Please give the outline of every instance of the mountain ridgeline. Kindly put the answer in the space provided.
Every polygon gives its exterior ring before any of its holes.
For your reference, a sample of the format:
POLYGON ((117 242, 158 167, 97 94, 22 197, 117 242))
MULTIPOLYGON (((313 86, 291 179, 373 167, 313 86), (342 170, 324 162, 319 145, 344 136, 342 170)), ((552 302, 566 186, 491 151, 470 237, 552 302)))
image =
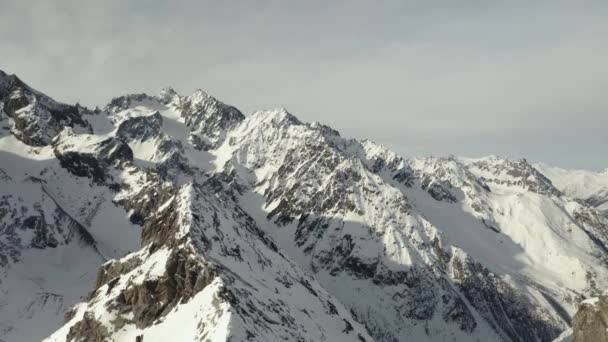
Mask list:
POLYGON ((373 141, 348 139, 324 124, 303 122, 284 109, 258 111, 247 116, 200 90, 184 97, 168 87, 157 96, 134 94, 117 97, 101 110, 59 103, 15 77, 0 71, 0 341, 304 341, 542 341, 565 340, 586 341, 606 333, 600 313, 608 284, 608 191, 608 173, 564 170, 518 160, 490 157, 475 159, 451 157, 406 159, 373 141), (590 189, 577 179, 593 179, 597 185, 590 189))

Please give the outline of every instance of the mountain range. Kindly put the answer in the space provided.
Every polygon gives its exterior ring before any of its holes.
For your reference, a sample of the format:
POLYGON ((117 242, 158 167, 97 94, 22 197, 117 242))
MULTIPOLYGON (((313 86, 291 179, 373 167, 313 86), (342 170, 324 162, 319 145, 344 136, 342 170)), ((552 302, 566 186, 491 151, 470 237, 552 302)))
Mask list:
POLYGON ((547 341, 571 339, 579 303, 596 303, 608 286, 608 170, 601 172, 563 169, 521 159, 444 157, 406 158, 373 141, 345 138, 332 128, 317 122, 304 123, 285 109, 261 110, 248 115, 200 90, 184 96, 167 87, 159 95, 133 94, 113 98, 105 107, 92 109, 58 102, 14 76, 0 71, 0 341, 356 341, 547 341))

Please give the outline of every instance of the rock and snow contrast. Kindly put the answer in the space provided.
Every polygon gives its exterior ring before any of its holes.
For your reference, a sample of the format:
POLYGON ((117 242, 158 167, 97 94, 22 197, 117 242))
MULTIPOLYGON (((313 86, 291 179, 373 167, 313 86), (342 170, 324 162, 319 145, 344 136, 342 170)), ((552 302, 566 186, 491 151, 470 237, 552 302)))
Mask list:
POLYGON ((596 172, 583 170, 568 170, 539 163, 535 165, 536 168, 551 179, 552 183, 557 187, 565 194, 569 196, 580 200, 584 202, 588 205, 594 207, 608 216, 608 168, 600 172, 596 172))
POLYGON ((101 110, 60 104, 11 75, 0 72, 0 341, 378 341, 550 341, 567 335, 581 301, 600 296, 608 284, 608 222, 606 210, 606 173, 577 172, 494 157, 471 159, 453 157, 405 159, 377 143, 344 138, 336 130, 318 123, 304 123, 284 109, 258 111, 248 116, 199 90, 185 97, 168 88, 156 96, 137 94, 117 97, 101 110))

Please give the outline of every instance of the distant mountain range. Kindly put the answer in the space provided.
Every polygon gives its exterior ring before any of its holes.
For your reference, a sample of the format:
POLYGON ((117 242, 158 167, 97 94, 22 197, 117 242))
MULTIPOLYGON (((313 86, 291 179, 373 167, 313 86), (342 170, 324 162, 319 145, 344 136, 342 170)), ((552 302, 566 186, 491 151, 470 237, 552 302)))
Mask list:
POLYGON ((593 304, 608 286, 608 172, 566 170, 541 164, 491 157, 475 159, 452 157, 407 159, 372 141, 349 139, 322 123, 304 123, 285 109, 265 110, 246 115, 200 90, 186 97, 166 88, 157 96, 134 94, 117 97, 101 110, 59 103, 13 76, 0 71, 0 341, 378 341, 547 341, 572 339, 573 317, 582 300, 593 304))

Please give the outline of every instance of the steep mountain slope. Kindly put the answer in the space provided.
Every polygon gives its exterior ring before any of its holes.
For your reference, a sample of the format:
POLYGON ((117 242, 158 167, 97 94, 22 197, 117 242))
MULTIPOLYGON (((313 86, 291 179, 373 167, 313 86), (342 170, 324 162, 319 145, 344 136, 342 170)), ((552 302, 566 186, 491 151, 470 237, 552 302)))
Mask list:
POLYGON ((2 170, 1 175, 0 231, 2 279, 1 340, 30 341, 47 337, 47 341, 281 340, 306 341, 474 341, 551 341, 569 327, 578 302, 608 287, 608 221, 593 205, 564 195, 542 172, 524 160, 441 158, 404 159, 377 143, 342 138, 337 131, 318 123, 303 123, 284 109, 260 111, 249 116, 201 91, 183 97, 169 87, 158 96, 139 94, 116 97, 101 111, 59 104, 2 72, 0 102, 2 170), (23 298, 35 298, 39 292, 60 295, 62 302, 47 294, 30 306, 23 298), (59 329, 61 311, 75 304, 65 315, 65 325, 59 329), (28 103, 12 100, 20 90, 28 103), (69 115, 50 110, 44 106, 64 109, 69 115), (19 120, 36 127, 28 130, 19 120), (24 329, 34 323, 38 330, 24 329))
MULTIPOLYGON (((68 316, 67 324, 47 340, 52 341, 75 341, 135 340, 138 335, 148 341, 185 340, 279 340, 334 341, 370 338, 339 303, 333 304, 333 299, 291 262, 283 256, 272 241, 267 239, 251 219, 232 199, 227 185, 218 177, 212 177, 192 171, 190 179, 180 184, 155 178, 127 161, 126 166, 118 168, 116 172, 124 172, 117 196, 133 217, 141 218, 143 224, 142 249, 121 259, 103 264, 95 285, 86 302, 75 307, 68 316)), ((69 152, 84 153, 83 149, 72 150, 82 138, 75 134, 59 144, 57 148, 62 155, 69 152)))
POLYGON ((251 204, 259 221, 272 220, 276 227, 266 225, 283 248, 351 309, 377 340, 405 340, 408 336, 418 340, 469 340, 476 337, 482 340, 550 340, 569 324, 577 296, 595 292, 595 282, 605 283, 605 221, 590 213, 600 223, 590 226, 572 219, 573 215, 587 215, 587 208, 561 197, 560 192, 526 162, 467 163, 452 159, 403 160, 389 151, 368 141, 362 143, 341 138, 337 132, 318 124, 303 124, 284 110, 255 113, 228 135, 226 143, 218 149, 216 163, 224 172, 237 175, 237 181, 254 192, 241 200, 251 204))
POLYGON ((69 173, 54 156, 52 148, 46 144, 63 126, 73 124, 79 129, 88 126, 79 113, 80 109, 55 102, 25 85, 18 78, 0 73, 0 141, 0 340, 13 341, 38 341, 61 324, 63 312, 85 294, 95 276, 97 267, 106 259, 116 257, 139 246, 140 229, 128 221, 125 211, 112 203, 111 192, 104 186, 96 185, 86 178, 77 177, 69 173))
MULTIPOLYGON (((75 283, 84 287, 71 289, 74 296, 64 302, 71 305, 88 288, 93 287, 85 301, 66 314, 67 324, 48 340, 133 340, 140 335, 150 341, 210 339, 215 340, 279 340, 328 341, 372 340, 363 327, 353 320, 348 311, 280 252, 233 199, 231 186, 220 177, 206 174, 204 147, 220 140, 221 135, 205 131, 206 127, 190 131, 183 122, 177 122, 174 106, 186 117, 192 107, 201 110, 189 123, 227 128, 234 118, 241 118, 239 112, 198 91, 192 97, 182 97, 165 107, 159 99, 138 95, 115 99, 104 111, 80 113, 91 131, 81 132, 69 127, 52 136, 50 145, 40 148, 48 159, 68 177, 76 179, 59 196, 72 196, 68 202, 74 206, 89 199, 76 197, 83 186, 95 189, 100 186, 113 203, 128 211, 120 215, 142 226, 142 248, 118 260, 111 260, 103 265, 93 286, 91 276, 106 257, 104 246, 120 246, 129 235, 124 226, 115 226, 108 216, 98 225, 82 224, 74 228, 85 236, 84 241, 100 258, 84 263, 89 272, 86 279, 63 278, 66 284, 75 283), (110 230, 120 230, 114 242, 110 230), (178 325, 182 334, 175 333, 178 325)), ((15 246, 12 261, 5 265, 6 278, 18 285, 22 280, 16 274, 20 268, 27 278, 55 278, 41 272, 53 270, 28 270, 29 262, 18 254, 27 247, 22 244, 15 246)), ((71 251, 46 230, 65 232, 65 228, 52 226, 42 232, 50 242, 40 247, 74 259, 86 255, 85 251, 67 255, 71 251)), ((19 221, 3 226, 9 241, 21 242, 30 224, 19 221)), ((37 332, 25 332, 10 325, 5 338, 28 341, 43 337, 44 326, 37 332)), ((9 309, 6 316, 17 321, 17 327, 40 323, 25 319, 9 309)), ((14 150, 27 152, 30 147, 7 135, 2 141, 20 145, 14 150)), ((97 215, 76 206, 71 208, 92 223, 97 215)), ((63 303, 53 305, 55 316, 63 311, 63 303)), ((24 185, 16 184, 17 192, 32 193, 24 185)), ((18 289, 8 288, 6 298, 13 298, 18 289)), ((47 326, 58 323, 45 315, 47 326)), ((69 262, 55 262, 65 268, 72 267, 69 262)), ((35 290, 21 290, 26 298, 35 290)), ((56 177, 51 187, 62 187, 56 177)), ((2 117, 12 126, 12 117, 2 117)), ((80 222, 73 223, 63 224, 70 228, 80 222)), ((35 209, 38 203, 25 203, 35 209)))
POLYGON ((584 170, 568 170, 539 163, 534 166, 548 177, 553 183, 558 188, 565 194, 573 198, 581 200, 608 216, 608 169, 601 172, 596 172, 584 170))
POLYGON ((3 105, 3 113, 10 118, 10 129, 13 135, 28 145, 37 146, 48 145, 53 137, 66 125, 84 131, 90 131, 90 126, 81 118, 79 106, 75 106, 59 103, 28 86, 15 75, 8 75, 0 69, 0 101, 3 105))

